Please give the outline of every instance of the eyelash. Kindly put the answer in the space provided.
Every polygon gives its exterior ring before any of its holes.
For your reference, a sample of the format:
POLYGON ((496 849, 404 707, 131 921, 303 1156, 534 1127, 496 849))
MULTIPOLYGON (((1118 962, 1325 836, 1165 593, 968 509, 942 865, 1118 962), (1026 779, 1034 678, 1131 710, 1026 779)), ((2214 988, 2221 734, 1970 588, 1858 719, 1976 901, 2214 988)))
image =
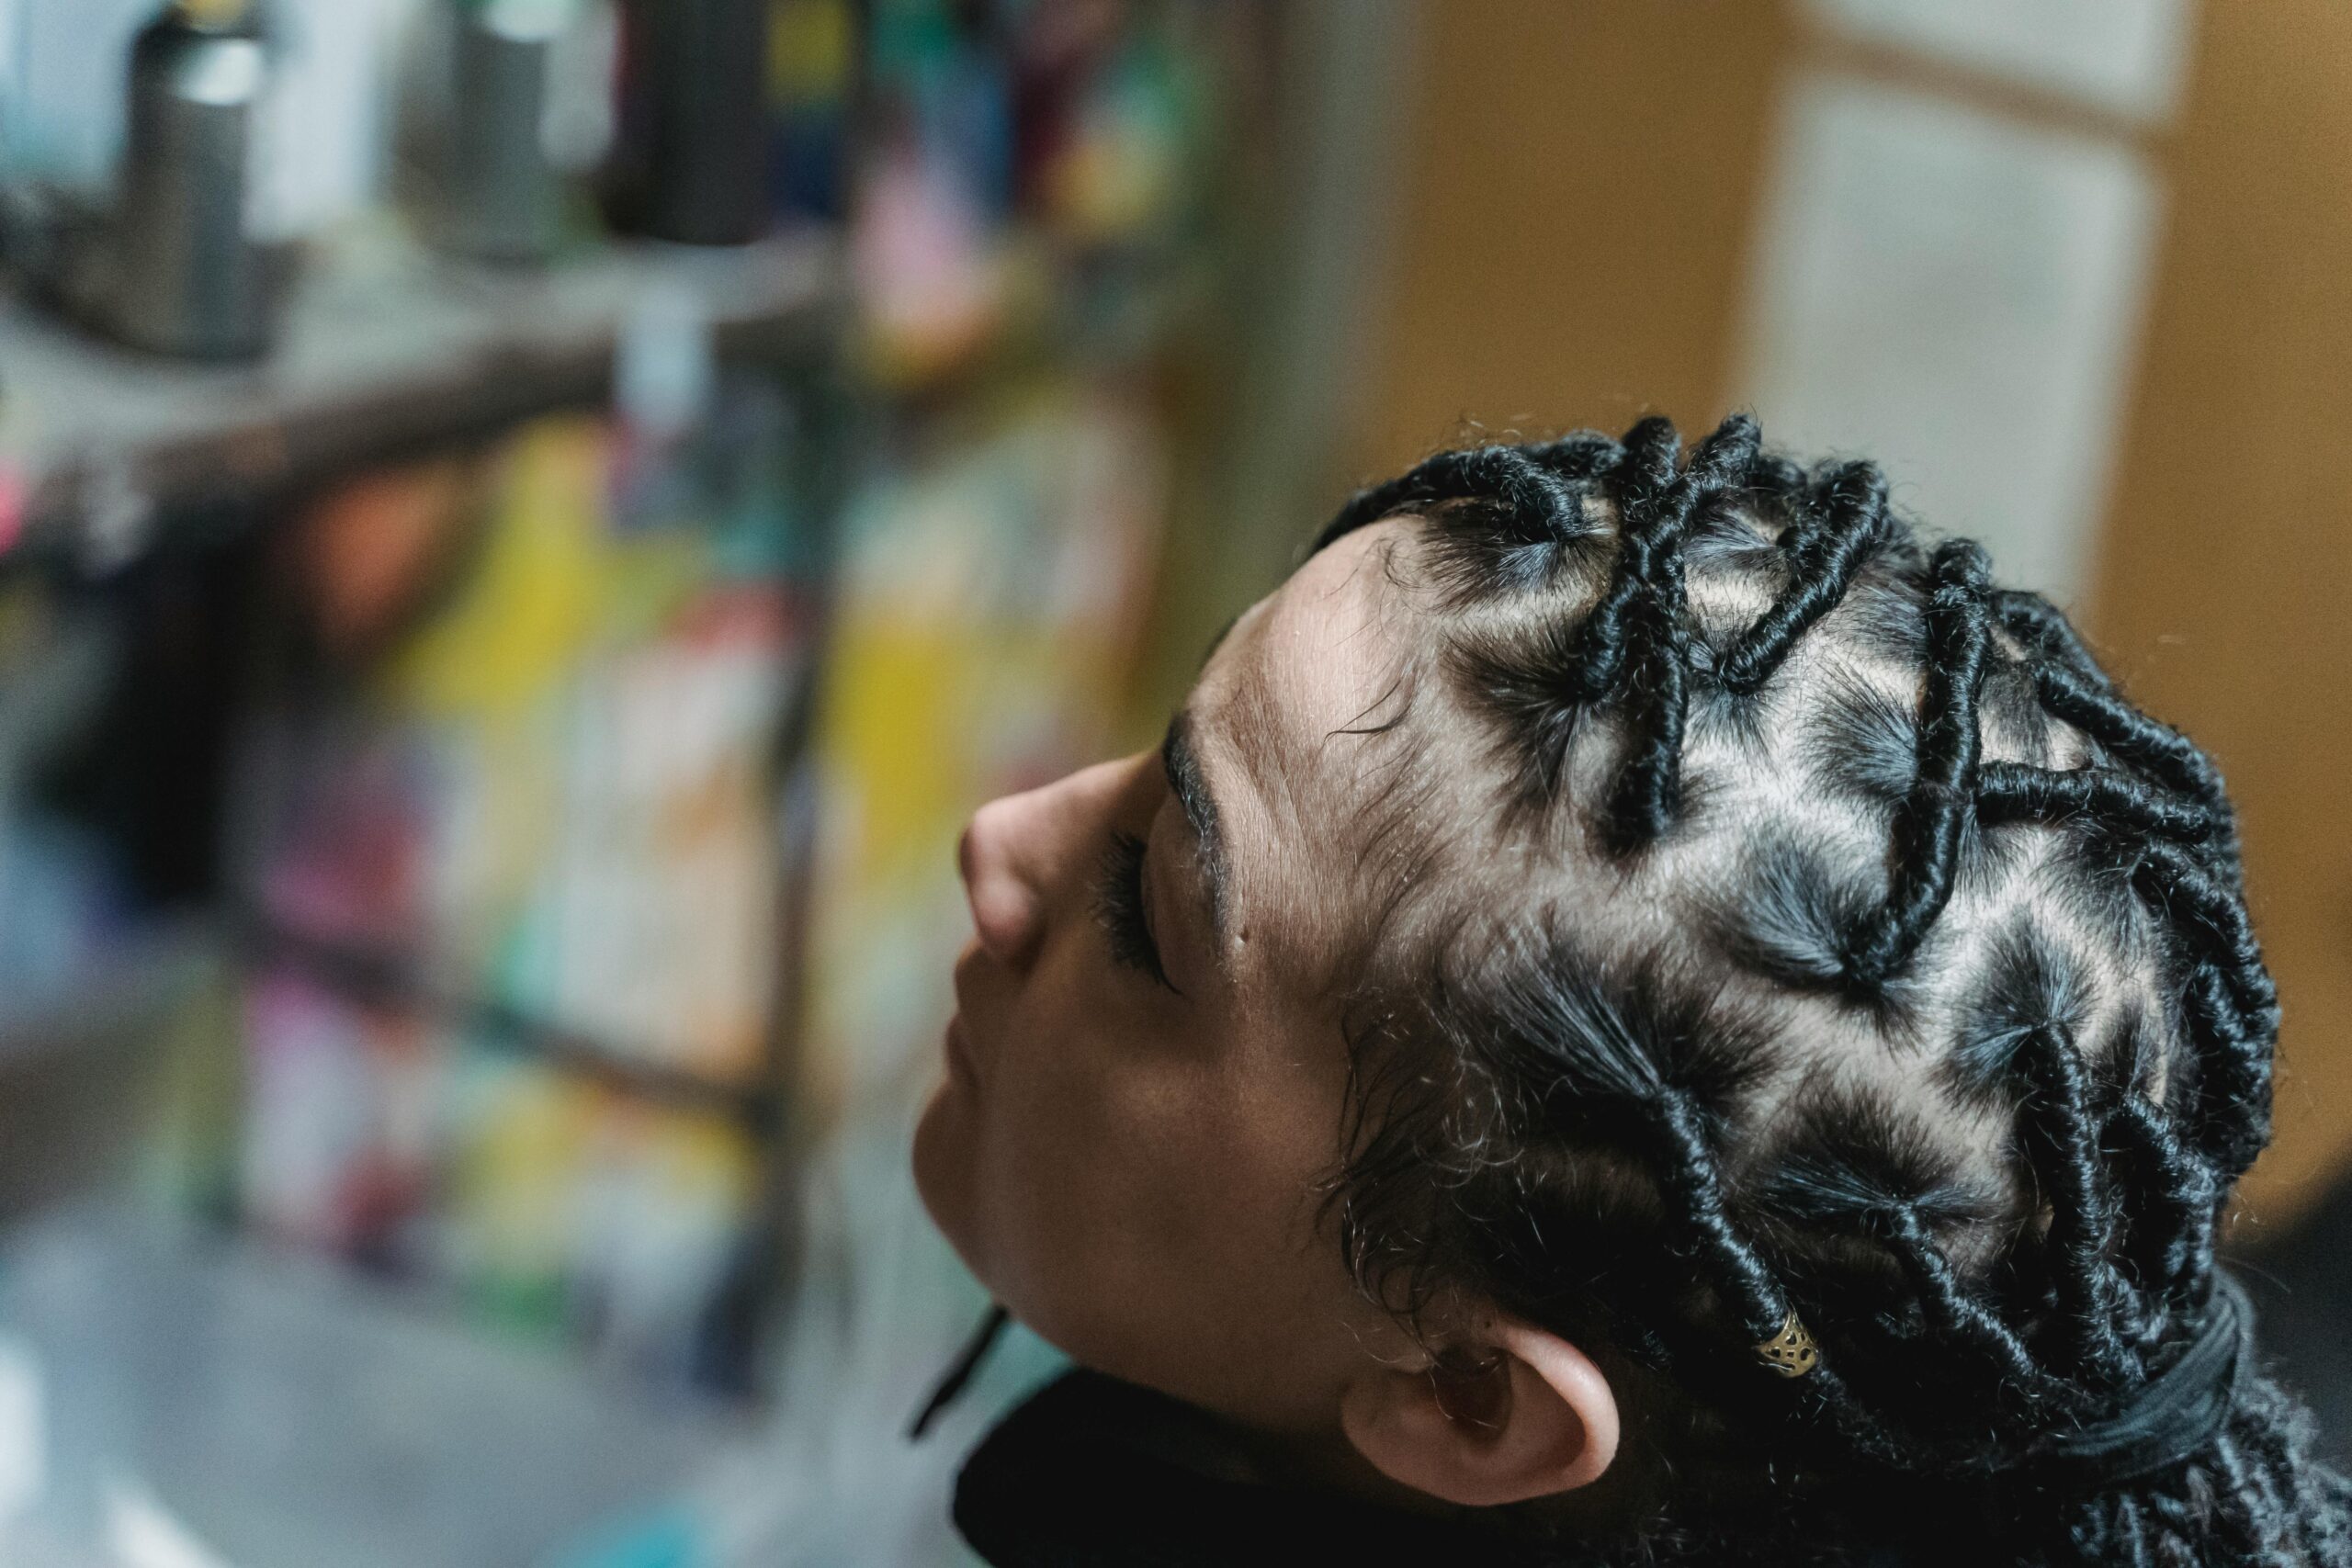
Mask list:
POLYGON ((1102 857, 1094 887, 1093 908, 1095 919, 1107 935, 1114 963, 1143 973, 1173 994, 1177 990, 1168 977, 1147 915, 1142 879, 1146 855, 1145 840, 1128 832, 1114 831, 1102 857))

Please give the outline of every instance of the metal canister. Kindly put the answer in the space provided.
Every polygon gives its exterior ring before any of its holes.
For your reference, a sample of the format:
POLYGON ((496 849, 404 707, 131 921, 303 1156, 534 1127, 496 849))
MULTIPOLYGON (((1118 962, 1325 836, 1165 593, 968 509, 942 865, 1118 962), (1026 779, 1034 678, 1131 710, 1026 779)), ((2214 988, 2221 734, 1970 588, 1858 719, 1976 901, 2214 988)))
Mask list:
POLYGON ((449 0, 450 118, 441 194, 443 238, 454 249, 491 260, 525 261, 546 255, 560 234, 565 183, 548 155, 544 133, 551 59, 558 39, 575 18, 567 0, 449 0))
POLYGON ((613 215, 622 228, 684 244, 725 245, 749 243, 769 227, 768 0, 624 0, 620 143, 616 152, 613 215))
POLYGON ((128 92, 128 134, 119 179, 110 324, 125 342, 156 353, 203 359, 248 359, 267 351, 272 327, 269 258, 253 232, 254 139, 272 63, 258 6, 250 0, 177 0, 137 36, 130 55, 128 92))

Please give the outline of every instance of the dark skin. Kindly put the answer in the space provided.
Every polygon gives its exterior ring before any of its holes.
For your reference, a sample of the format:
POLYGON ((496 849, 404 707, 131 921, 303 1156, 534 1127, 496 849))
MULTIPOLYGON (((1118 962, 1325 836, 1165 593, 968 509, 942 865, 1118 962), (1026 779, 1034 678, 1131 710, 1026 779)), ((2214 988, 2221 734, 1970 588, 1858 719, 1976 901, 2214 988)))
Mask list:
POLYGON ((959 851, 976 934, 957 964, 946 1074, 916 1134, 915 1173, 926 1207, 973 1272, 1018 1318, 1080 1362, 1226 1416, 1278 1471, 1394 1501, 1489 1506, 1571 1492, 1600 1479, 1617 1450, 1619 1413, 1606 1378, 1576 1345, 1473 1300, 1409 1333, 1350 1279, 1321 1202, 1343 1122, 1348 1064, 1333 994, 1360 912, 1334 867, 1356 864, 1373 754, 1331 741, 1393 691, 1411 591, 1386 565, 1412 525, 1391 521, 1340 540, 1241 618, 1210 658, 1166 745, 987 806, 972 819, 959 851))

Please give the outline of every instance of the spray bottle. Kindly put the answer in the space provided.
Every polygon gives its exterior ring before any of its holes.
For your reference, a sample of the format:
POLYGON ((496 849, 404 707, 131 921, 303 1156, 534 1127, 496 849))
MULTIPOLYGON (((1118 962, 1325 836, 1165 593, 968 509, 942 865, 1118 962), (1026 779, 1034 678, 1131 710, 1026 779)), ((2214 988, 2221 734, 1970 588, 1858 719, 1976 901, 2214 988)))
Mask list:
POLYGON ((619 138, 609 175, 608 209, 617 227, 653 238, 694 245, 737 245, 757 239, 769 225, 769 0, 624 0, 619 138))
POLYGON ((550 157, 545 134, 552 61, 577 16, 572 0, 448 0, 451 118, 445 168, 444 239, 458 251, 497 262, 540 259, 555 246, 562 224, 563 176, 550 157))
POLYGON ((220 360, 256 358, 269 347, 272 323, 269 258, 254 234, 254 153, 259 112, 270 85, 272 63, 257 0, 175 0, 137 36, 129 63, 127 144, 121 167, 115 241, 116 272, 108 316, 116 334, 134 346, 175 356, 220 360))

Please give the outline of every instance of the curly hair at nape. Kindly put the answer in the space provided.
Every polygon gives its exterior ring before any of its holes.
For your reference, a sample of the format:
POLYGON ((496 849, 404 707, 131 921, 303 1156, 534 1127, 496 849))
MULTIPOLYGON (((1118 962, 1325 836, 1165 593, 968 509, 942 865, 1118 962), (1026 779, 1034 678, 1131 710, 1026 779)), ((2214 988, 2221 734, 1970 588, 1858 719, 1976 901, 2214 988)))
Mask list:
POLYGON ((1390 718, 1344 734, 1383 758, 1354 904, 1365 910, 1344 1006, 1354 1080, 1330 1212, 1363 1287, 1410 1319, 1455 1293, 1490 1302, 1596 1348, 1630 1409, 1620 1548, 1583 1549, 1632 1561, 2306 1565, 2352 1562, 2352 1492, 2305 1455, 2305 1419, 2270 1381, 2197 1348, 2233 1297, 2215 1261, 2216 1229, 2233 1184, 2267 1142, 2277 1002, 2245 910, 2233 814, 2214 765, 2185 738, 2129 705, 2058 610, 2039 596, 1995 588, 1976 544, 1921 538, 1868 462, 1803 464, 1762 448, 1755 422, 1736 416, 1687 450, 1670 423, 1442 453, 1348 502, 1320 541, 1391 521, 1385 568, 1416 606, 1390 718), (2221 1379, 2211 1416, 2155 1458, 2069 1472, 2054 1458, 2071 1436, 2132 1420, 2190 1378, 2221 1379))

